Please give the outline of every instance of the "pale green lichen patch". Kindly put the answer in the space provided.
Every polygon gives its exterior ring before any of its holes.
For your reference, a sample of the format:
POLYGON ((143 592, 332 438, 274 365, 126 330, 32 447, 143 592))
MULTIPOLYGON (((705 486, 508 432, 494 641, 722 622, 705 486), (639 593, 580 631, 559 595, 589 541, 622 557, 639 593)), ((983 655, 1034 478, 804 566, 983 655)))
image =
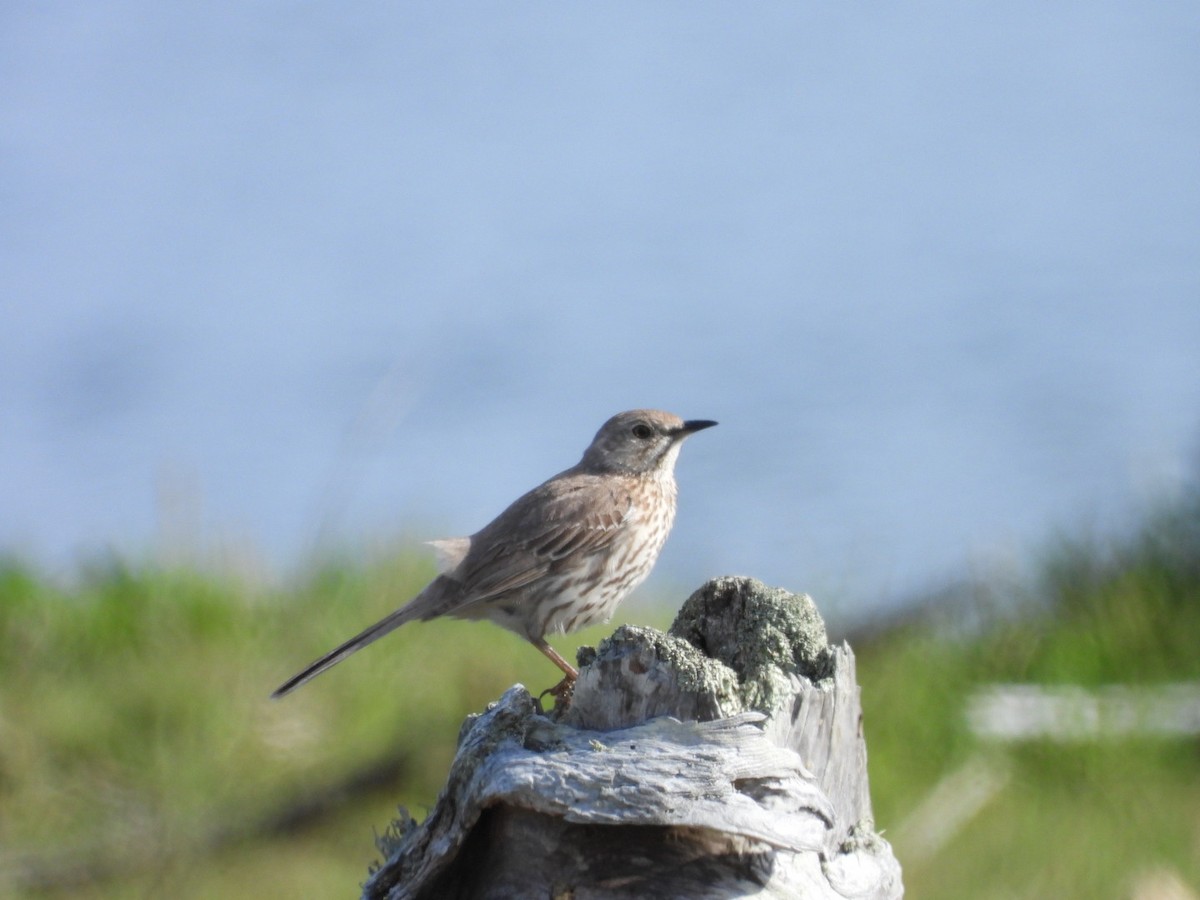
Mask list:
POLYGON ((601 642, 596 655, 601 658, 626 656, 628 648, 638 648, 641 652, 649 651, 650 658, 674 673, 675 683, 680 692, 711 695, 729 715, 740 709, 738 677, 723 661, 707 656, 686 640, 650 627, 623 624, 612 635, 601 642))
POLYGON ((810 597, 767 586, 755 579, 728 576, 711 580, 685 601, 669 633, 682 638, 703 653, 728 665, 740 676, 742 699, 748 707, 768 712, 791 693, 790 676, 795 675, 817 682, 832 676, 833 659, 822 618, 810 597))

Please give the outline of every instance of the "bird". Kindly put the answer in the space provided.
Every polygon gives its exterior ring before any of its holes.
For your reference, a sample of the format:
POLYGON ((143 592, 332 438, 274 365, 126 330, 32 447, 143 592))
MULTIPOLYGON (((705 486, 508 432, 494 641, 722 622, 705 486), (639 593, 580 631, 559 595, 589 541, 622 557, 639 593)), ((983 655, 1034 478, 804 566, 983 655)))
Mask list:
POLYGON ((546 634, 572 632, 598 622, 608 622, 622 600, 650 574, 674 522, 677 492, 674 469, 684 439, 718 423, 710 420, 685 420, 668 412, 638 408, 612 416, 600 428, 578 462, 518 498, 490 523, 470 536, 430 541, 437 554, 440 574, 406 604, 311 663, 270 695, 279 699, 405 623, 444 616, 472 620, 488 620, 526 639, 564 672, 564 679, 548 692, 568 698, 579 672, 545 641, 546 634))

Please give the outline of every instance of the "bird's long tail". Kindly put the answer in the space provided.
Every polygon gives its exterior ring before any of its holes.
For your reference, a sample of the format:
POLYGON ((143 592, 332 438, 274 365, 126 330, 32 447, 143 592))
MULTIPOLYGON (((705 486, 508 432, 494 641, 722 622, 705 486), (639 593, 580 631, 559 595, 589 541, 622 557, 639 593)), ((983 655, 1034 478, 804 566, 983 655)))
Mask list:
POLYGON ((276 699, 282 697, 376 640, 409 621, 420 617, 419 609, 414 609, 415 601, 402 607, 316 660, 300 672, 288 680, 273 692, 271 698, 276 699))

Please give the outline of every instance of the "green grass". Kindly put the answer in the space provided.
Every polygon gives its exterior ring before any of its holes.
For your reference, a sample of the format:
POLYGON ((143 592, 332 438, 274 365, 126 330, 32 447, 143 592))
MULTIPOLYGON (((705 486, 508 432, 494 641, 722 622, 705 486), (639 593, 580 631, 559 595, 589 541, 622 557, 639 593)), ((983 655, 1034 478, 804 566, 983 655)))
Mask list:
MULTIPOLYGON (((82 571, 78 585, 63 590, 15 561, 0 565, 0 896, 24 896, 27 883, 58 883, 73 896, 144 896, 166 881, 175 897, 259 897, 282 892, 287 883, 304 884, 299 896, 343 895, 363 878, 373 855, 372 828, 382 831, 401 802, 418 811, 433 802, 445 775, 462 720, 518 680, 536 691, 556 683, 559 671, 521 640, 487 624, 447 621, 413 624, 279 702, 267 698, 272 689, 307 662, 410 597, 433 573, 427 561, 403 558, 370 565, 327 567, 304 583, 285 590, 263 590, 210 575, 109 561, 82 571), (350 773, 390 759, 400 777, 310 826, 281 833, 262 824, 307 796, 342 784, 350 773)), ((594 630, 558 643, 569 656, 578 642, 597 641, 606 631, 594 630)))
MULTIPOLYGON (((537 691, 557 681, 557 670, 520 640, 490 625, 449 621, 409 625, 281 702, 268 700, 269 691, 303 664, 396 606, 433 574, 426 559, 403 558, 332 565, 293 585, 271 589, 208 573, 112 560, 84 567, 68 588, 15 560, 0 563, 0 895, 10 898, 352 896, 375 855, 371 831, 382 831, 401 802, 420 816, 444 780, 462 719, 518 680, 537 691), (353 789, 350 774, 381 766, 374 789, 353 789), (309 818, 298 802, 323 801, 309 818)), ((1195 739, 994 745, 971 736, 962 713, 972 689, 994 681, 1081 685, 1147 684, 1200 678, 1200 501, 1193 495, 1116 542, 1061 542, 1046 552, 1036 580, 1019 586, 968 585, 927 614, 856 643, 877 822, 894 841, 912 897, 1126 897, 1143 873, 1168 870, 1194 888, 1200 885, 1200 749, 1195 739), (905 820, 948 775, 979 759, 1007 774, 1006 786, 930 855, 920 854, 905 820)), ((669 616, 637 601, 622 610, 624 618, 664 627, 669 616)), ((602 628, 556 642, 567 655, 609 632, 602 628)))
POLYGON ((926 898, 986 897, 1130 897, 1136 880, 1151 872, 1168 869, 1194 889, 1200 886, 1200 743, 1195 739, 1122 739, 1061 744, 1043 740, 1004 746, 980 740, 970 734, 963 715, 968 695, 978 686, 995 682, 1095 687, 1111 684, 1151 684, 1200 679, 1200 497, 1194 494, 1150 518, 1134 534, 1115 541, 1062 541, 1046 553, 1037 579, 1008 596, 939 611, 858 647, 873 794, 878 825, 897 828, 894 838, 910 895, 926 898), (1008 783, 931 858, 907 858, 905 819, 942 778, 972 760, 982 760, 1009 773, 1008 783))

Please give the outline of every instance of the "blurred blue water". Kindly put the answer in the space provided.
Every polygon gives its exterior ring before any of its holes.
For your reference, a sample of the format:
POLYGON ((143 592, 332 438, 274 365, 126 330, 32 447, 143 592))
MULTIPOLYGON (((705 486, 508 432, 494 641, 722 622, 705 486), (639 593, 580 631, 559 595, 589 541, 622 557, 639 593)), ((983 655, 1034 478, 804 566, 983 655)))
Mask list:
POLYGON ((647 404, 723 423, 689 443, 680 464, 681 514, 655 580, 689 586, 719 572, 749 573, 859 610, 881 607, 946 574, 1015 554, 1079 519, 1115 528, 1155 491, 1170 490, 1188 469, 1200 418, 1200 6, 1106 1, 1084 4, 633 4, 149 4, 6 5, 0 13, 0 311, 0 546, 58 565, 102 545, 137 554, 190 547, 261 553, 277 570, 295 569, 316 549, 474 531, 522 491, 574 461, 605 416, 647 404))

